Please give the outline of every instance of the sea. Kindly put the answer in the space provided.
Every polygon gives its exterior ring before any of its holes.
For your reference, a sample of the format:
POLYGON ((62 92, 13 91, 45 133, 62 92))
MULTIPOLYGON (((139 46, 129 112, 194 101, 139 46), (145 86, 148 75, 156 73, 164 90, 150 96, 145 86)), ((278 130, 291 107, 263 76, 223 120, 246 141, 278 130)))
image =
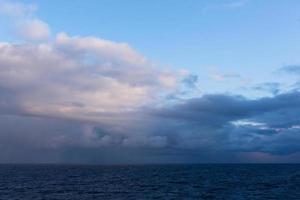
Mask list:
POLYGON ((300 199, 300 164, 217 164, 163 165, 116 165, 112 166, 90 165, 47 165, 49 164, 35 165, 5 164, 0 166, 0 200, 22 200, 26 199, 41 200, 57 200, 114 199, 198 199, 230 199, 239 200, 272 199, 285 200, 300 199))

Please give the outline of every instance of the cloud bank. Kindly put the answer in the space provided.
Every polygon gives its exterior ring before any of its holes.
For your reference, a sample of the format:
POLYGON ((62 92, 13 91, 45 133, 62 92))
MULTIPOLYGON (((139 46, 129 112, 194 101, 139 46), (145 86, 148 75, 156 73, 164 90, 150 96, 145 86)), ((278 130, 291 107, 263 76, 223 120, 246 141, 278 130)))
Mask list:
MULTIPOLYGON (((278 83, 265 83, 254 87, 255 90, 269 90, 273 96, 254 99, 235 94, 205 94, 189 95, 192 91, 199 91, 198 76, 185 72, 159 68, 129 45, 125 43, 111 41, 95 37, 70 36, 66 33, 58 33, 52 39, 49 25, 34 16, 35 5, 11 4, 0 1, 0 12, 14 18, 20 36, 26 41, 15 43, 0 42, 0 162, 47 162, 92 163, 205 162, 300 162, 300 146, 300 93, 297 87, 289 91, 280 91, 278 83)), ((234 74, 225 74, 216 76, 218 80, 241 77, 234 74)), ((298 66, 288 66, 280 71, 298 73, 298 66)))

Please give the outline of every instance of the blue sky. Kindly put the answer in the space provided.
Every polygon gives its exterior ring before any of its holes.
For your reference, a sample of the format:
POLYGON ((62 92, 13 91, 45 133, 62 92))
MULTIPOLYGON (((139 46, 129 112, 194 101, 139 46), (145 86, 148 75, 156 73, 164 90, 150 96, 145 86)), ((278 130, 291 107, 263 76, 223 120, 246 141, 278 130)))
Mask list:
MULTIPOLYGON (((75 152, 90 152, 91 161, 102 162, 94 154, 105 147, 105 152, 116 146, 129 155, 137 148, 142 151, 136 160, 128 160, 128 162, 150 162, 144 156, 150 154, 160 161, 173 162, 240 162, 260 162, 261 157, 271 162, 300 161, 299 146, 294 142, 300 140, 298 133, 300 116, 298 112, 300 57, 300 2, 296 0, 279 1, 239 0, 191 0, 187 1, 171 0, 138 1, 102 0, 75 1, 43 0, 39 1, 29 0, 18 1, 0 0, 0 72, 1 110, 0 114, 3 140, 11 141, 16 147, 20 138, 24 137, 27 142, 23 150, 32 153, 38 149, 52 154, 44 161, 42 155, 31 156, 33 160, 49 162, 69 161, 61 155, 74 147, 75 152), (197 158, 186 155, 194 151, 201 152, 197 158), (12 126, 15 121, 23 125, 21 130, 12 126), (43 126, 47 129, 44 138, 39 134, 43 126), (29 133, 25 136, 19 136, 22 129, 29 133), (39 145, 31 147, 34 140, 38 140, 39 145), (57 125, 57 129, 53 130, 53 124, 57 125)), ((6 157, 8 162, 20 159, 20 153, 12 147, 6 157)), ((121 157, 121 153, 114 149, 116 161, 121 157)), ((78 157, 76 161, 81 162, 83 157, 78 157)))
MULTIPOLYGON (((118 0, 106 1, 53 1, 26 1, 24 2, 37 4, 39 8, 36 15, 49 24, 54 34, 63 31, 73 35, 87 36, 91 35, 106 39, 128 43, 148 58, 162 65, 168 65, 172 68, 184 68, 201 77, 200 82, 205 92, 230 90, 240 87, 237 81, 233 81, 232 85, 226 87, 221 83, 210 80, 210 74, 215 72, 222 73, 238 74, 245 79, 258 83, 271 80, 275 78, 272 73, 284 65, 300 63, 298 54, 300 47, 300 17, 299 13, 300 5, 299 1, 294 0, 284 1, 231 0, 217 1, 190 1, 186 2, 178 1, 134 1, 127 2, 118 0)), ((289 82, 287 78, 284 82, 289 82)))

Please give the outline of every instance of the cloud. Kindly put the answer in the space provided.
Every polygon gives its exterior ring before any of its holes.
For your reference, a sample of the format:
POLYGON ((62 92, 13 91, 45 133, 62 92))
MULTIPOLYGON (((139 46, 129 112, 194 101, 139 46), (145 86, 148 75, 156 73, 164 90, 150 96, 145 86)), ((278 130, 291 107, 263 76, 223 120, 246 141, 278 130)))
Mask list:
MULTIPOLYGON (((273 96, 254 99, 249 99, 241 95, 217 94, 209 94, 203 95, 199 93, 199 77, 187 72, 158 68, 150 61, 126 43, 112 41, 97 37, 70 36, 66 33, 58 33, 54 39, 50 38, 50 29, 47 24, 34 16, 35 6, 0 2, 0 12, 13 18, 15 23, 20 25, 19 32, 27 41, 18 43, 0 43, 0 162, 35 162, 100 163, 157 162, 220 162, 258 161, 262 157, 276 160, 299 161, 300 123, 300 93, 296 89, 286 92, 280 91, 277 83, 265 83, 255 86, 255 90, 266 90, 272 92, 273 96)), ((235 73, 217 73, 212 74, 214 79, 221 81, 232 79, 242 80, 240 75, 235 73)), ((298 66, 287 66, 282 70, 292 73, 298 73, 298 66)), ((242 5, 237 3, 231 7, 238 7, 242 5)))
POLYGON ((15 35, 27 41, 38 41, 36 42, 43 41, 49 39, 51 32, 48 24, 40 19, 37 18, 34 13, 37 9, 37 6, 33 4, 26 4, 18 3, 7 1, 0 1, 0 15, 1 15, 11 20, 13 24, 13 27, 8 27, 13 29, 15 33, 15 35))
POLYGON ((16 17, 21 17, 28 16, 35 12, 37 10, 37 6, 33 4, 24 4, 20 3, 1 0, 0 3, 0 13, 11 16, 16 17))
POLYGON ((193 88, 191 89, 197 88, 198 77, 197 75, 189 74, 189 75, 185 77, 182 81, 184 85, 188 88, 193 88))
MULTIPOLYGON (((240 153, 249 153, 258 152, 273 155, 284 156, 298 153, 300 117, 300 94, 296 91, 282 93, 274 92, 273 96, 252 100, 238 95, 214 94, 177 99, 170 102, 166 96, 182 92, 178 88, 197 88, 198 77, 187 73, 184 74, 157 68, 149 61, 127 44, 115 42, 94 37, 72 37, 64 33, 60 33, 53 42, 44 43, 0 44, 0 95, 1 139, 8 144, 1 147, 8 153, 2 156, 7 158, 9 154, 13 154, 16 160, 21 159, 21 152, 15 149, 19 141, 23 141, 22 146, 23 152, 34 152, 33 160, 41 161, 43 157, 36 152, 40 151, 49 154, 49 161, 57 162, 70 161, 68 158, 60 156, 73 155, 69 149, 74 149, 79 155, 87 150, 91 156, 91 162, 95 159, 100 162, 92 151, 116 152, 115 159, 120 157, 115 149, 124 152, 140 151, 136 162, 143 160, 143 155, 153 156, 159 160, 163 158, 170 161, 185 159, 204 161, 214 154, 216 161, 227 155, 230 159, 240 153), (17 128, 12 127, 14 123, 22 124, 17 128), (201 155, 202 159, 196 157, 201 155)), ((273 87, 274 83, 264 85, 273 87)), ((108 163, 110 159, 103 155, 108 163)), ((83 158, 73 158, 78 161, 83 158)))
POLYGON ((50 36, 50 29, 47 23, 44 22, 38 19, 32 19, 30 20, 25 20, 21 22, 18 23, 17 28, 17 34, 19 35, 23 38, 27 40, 34 41, 40 41, 47 40, 50 36))
POLYGON ((191 99, 182 103, 166 108, 156 110, 151 114, 159 121, 151 126, 157 128, 156 132, 167 136, 167 146, 175 148, 193 149, 197 151, 212 151, 235 152, 260 152, 278 155, 289 155, 299 152, 299 148, 297 144, 300 140, 299 127, 300 122, 299 107, 300 94, 297 92, 291 92, 267 98, 262 98, 255 100, 249 100, 240 96, 220 95, 206 95, 200 98, 191 99))
POLYGON ((270 93, 274 95, 278 94, 280 92, 280 88, 281 84, 277 82, 267 82, 265 83, 259 84, 253 87, 254 90, 263 91, 269 92, 270 93))
POLYGON ((112 152, 115 147, 124 149, 137 148, 160 148, 166 145, 166 137, 148 134, 133 125, 139 120, 138 110, 145 106, 149 106, 159 101, 163 94, 174 90, 180 82, 182 75, 176 72, 157 68, 149 61, 126 43, 119 43, 94 37, 72 37, 64 33, 59 33, 55 40, 44 43, 0 43, 0 140, 6 143, 0 145, 2 153, 0 162, 68 162, 71 158, 60 158, 72 148, 82 152, 88 149, 108 149, 112 152), (132 133, 137 131, 141 133, 137 135, 132 133), (15 123, 20 125, 14 128, 15 123))
POLYGON ((55 162, 105 162, 115 162, 122 160, 126 162, 143 162, 148 157, 171 162, 175 162, 182 159, 186 162, 204 162, 210 160, 216 161, 226 159, 222 161, 239 161, 238 155, 243 154, 245 160, 248 154, 255 161, 253 156, 260 153, 271 156, 279 156, 277 160, 292 156, 290 161, 295 161, 300 150, 298 144, 300 140, 299 127, 300 127, 299 102, 300 95, 297 91, 255 100, 250 100, 240 96, 220 95, 206 95, 199 98, 195 98, 165 107, 155 108, 151 107, 109 115, 114 120, 106 121, 90 122, 78 120, 74 121, 45 117, 35 117, 23 115, 1 115, 1 131, 5 130, 1 135, 1 141, 6 141, 0 147, 11 154, 15 155, 17 160, 21 150, 27 152, 34 151, 35 160, 42 160, 42 156, 36 153, 38 151, 51 153, 49 159, 55 162), (138 152, 138 157, 130 161, 130 155, 134 155, 138 152), (125 153, 128 159, 121 158, 125 153), (19 145, 18 150, 12 147, 19 145), (106 157, 113 152, 114 156, 106 157), (18 128, 13 125, 19 123, 18 128), (80 155, 84 155, 85 161, 80 155))
POLYGON ((57 39, 52 43, 28 44, 0 44, 0 61, 1 65, 0 74, 0 87, 4 92, 9 94, 8 98, 6 102, 18 102, 22 112, 38 115, 53 116, 69 118, 92 119, 97 120, 97 115, 103 112, 118 112, 135 109, 158 98, 159 93, 168 91, 174 88, 179 77, 175 72, 166 71, 157 69, 142 56, 132 49, 129 45, 122 43, 117 43, 101 39, 90 37, 70 37, 65 34, 58 34, 57 39))
POLYGON ((217 81, 223 81, 231 79, 239 79, 242 77, 239 74, 235 73, 223 73, 216 70, 212 71, 214 72, 211 72, 211 78, 217 81))
POLYGON ((280 68, 275 72, 280 74, 280 75, 284 74, 285 75, 293 75, 292 80, 290 76, 289 78, 294 82, 289 85, 290 90, 291 89, 294 90, 299 91, 300 87, 300 76, 299 78, 300 72, 300 65, 295 64, 291 65, 286 65, 280 68))
POLYGON ((296 75, 299 75, 300 73, 300 65, 289 65, 285 66, 280 69, 280 71, 296 75))

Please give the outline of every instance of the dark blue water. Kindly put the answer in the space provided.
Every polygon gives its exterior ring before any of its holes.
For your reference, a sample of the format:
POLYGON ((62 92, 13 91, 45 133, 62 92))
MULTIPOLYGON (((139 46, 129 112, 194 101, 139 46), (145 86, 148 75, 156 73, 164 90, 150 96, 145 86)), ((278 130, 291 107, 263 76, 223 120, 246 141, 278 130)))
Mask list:
POLYGON ((300 199, 300 165, 228 165, 213 164, 211 165, 161 165, 127 166, 90 166, 68 165, 0 165, 0 199, 70 199, 74 200, 79 199, 240 199, 278 199, 283 200, 296 199, 300 199))

